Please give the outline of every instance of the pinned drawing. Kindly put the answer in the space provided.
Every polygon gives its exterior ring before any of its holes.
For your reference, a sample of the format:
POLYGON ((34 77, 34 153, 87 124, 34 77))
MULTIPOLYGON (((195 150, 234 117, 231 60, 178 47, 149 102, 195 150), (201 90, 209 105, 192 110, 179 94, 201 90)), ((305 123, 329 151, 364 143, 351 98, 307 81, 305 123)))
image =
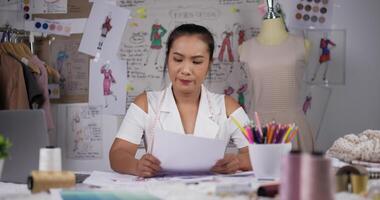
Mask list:
POLYGON ((116 57, 104 60, 102 59, 97 60, 93 59, 90 64, 90 78, 89 82, 90 86, 89 97, 89 105, 94 105, 103 107, 103 113, 107 114, 120 115, 125 114, 126 98, 127 72, 127 66, 126 62, 123 62, 116 57))
POLYGON ((103 139, 102 132, 102 128, 101 106, 90 106, 84 105, 82 106, 71 106, 67 108, 67 128, 68 126, 66 141, 66 154, 68 158, 73 159, 80 160, 84 160, 101 159, 103 150, 102 145, 103 139))
POLYGON ((305 37, 310 41, 311 45, 307 67, 306 72, 305 80, 308 84, 317 85, 324 85, 345 84, 345 68, 346 34, 345 30, 305 30, 305 37))
POLYGON ((159 22, 157 18, 151 28, 150 41, 151 41, 150 48, 148 51, 148 54, 146 58, 146 63, 145 61, 144 65, 147 65, 149 61, 149 59, 152 53, 152 51, 154 51, 156 55, 155 57, 154 64, 157 65, 160 52, 162 48, 162 40, 163 36, 167 33, 167 31, 159 22))

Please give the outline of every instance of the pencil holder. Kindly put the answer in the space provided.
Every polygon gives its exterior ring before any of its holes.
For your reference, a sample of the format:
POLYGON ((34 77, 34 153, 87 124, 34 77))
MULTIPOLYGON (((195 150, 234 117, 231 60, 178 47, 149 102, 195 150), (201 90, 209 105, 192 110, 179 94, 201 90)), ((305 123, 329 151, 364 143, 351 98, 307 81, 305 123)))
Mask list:
POLYGON ((281 166, 281 160, 282 156, 286 155, 291 149, 291 143, 283 143, 281 144, 249 144, 249 153, 250 157, 251 165, 255 174, 255 177, 259 179, 275 179, 275 180, 280 178, 281 166))

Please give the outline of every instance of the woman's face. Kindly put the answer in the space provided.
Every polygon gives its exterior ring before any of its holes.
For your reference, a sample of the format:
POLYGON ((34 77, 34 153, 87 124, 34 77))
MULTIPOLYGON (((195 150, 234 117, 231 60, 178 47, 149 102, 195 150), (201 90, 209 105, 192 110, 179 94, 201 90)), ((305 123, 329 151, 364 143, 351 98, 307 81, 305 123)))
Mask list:
POLYGON ((168 68, 169 76, 173 85, 173 89, 186 93, 191 93, 196 91, 200 89, 201 85, 206 77, 210 64, 210 56, 207 44, 200 39, 198 35, 185 35, 177 38, 173 43, 168 56, 168 68))

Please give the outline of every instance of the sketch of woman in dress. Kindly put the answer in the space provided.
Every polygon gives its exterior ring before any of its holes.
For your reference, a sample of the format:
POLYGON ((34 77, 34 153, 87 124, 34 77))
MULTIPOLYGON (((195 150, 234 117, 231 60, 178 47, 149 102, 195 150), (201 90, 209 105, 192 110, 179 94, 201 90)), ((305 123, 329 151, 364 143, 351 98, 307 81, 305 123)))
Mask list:
POLYGON ((325 68, 323 74, 323 81, 326 81, 326 77, 328 69, 328 64, 327 62, 331 60, 329 45, 336 46, 336 44, 329 39, 328 40, 327 33, 324 33, 324 36, 321 38, 320 43, 321 54, 319 58, 319 64, 316 68, 313 74, 311 81, 313 81, 315 80, 321 65, 324 64, 325 64, 325 68))
POLYGON ((108 12, 110 13, 106 16, 104 23, 102 24, 101 31, 102 29, 97 49, 100 50, 102 49, 102 47, 104 40, 105 40, 108 33, 112 28, 111 21, 112 12, 108 12))
POLYGON ((148 51, 148 53, 145 64, 143 65, 147 65, 149 61, 150 56, 152 52, 152 51, 156 51, 155 64, 156 65, 157 65, 160 52, 162 48, 162 39, 165 34, 166 34, 167 31, 161 24, 160 25, 158 20, 157 19, 153 25, 152 24, 150 38, 151 43, 150 48, 148 51))
POLYGON ((113 92, 111 89, 111 85, 116 83, 116 81, 112 75, 112 69, 111 71, 110 66, 107 62, 107 64, 103 65, 100 72, 104 75, 103 84, 103 94, 105 98, 105 107, 108 107, 108 97, 111 96, 114 98, 114 101, 117 101, 117 97, 113 92))

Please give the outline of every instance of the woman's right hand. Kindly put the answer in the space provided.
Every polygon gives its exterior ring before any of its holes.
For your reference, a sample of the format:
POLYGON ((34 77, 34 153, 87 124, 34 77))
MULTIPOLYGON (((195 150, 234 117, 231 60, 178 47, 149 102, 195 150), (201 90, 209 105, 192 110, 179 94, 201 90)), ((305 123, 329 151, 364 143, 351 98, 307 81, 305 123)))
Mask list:
POLYGON ((137 170, 137 175, 140 177, 152 177, 156 175, 161 169, 160 165, 160 161, 151 154, 144 154, 140 160, 138 160, 137 167, 136 172, 137 170))

